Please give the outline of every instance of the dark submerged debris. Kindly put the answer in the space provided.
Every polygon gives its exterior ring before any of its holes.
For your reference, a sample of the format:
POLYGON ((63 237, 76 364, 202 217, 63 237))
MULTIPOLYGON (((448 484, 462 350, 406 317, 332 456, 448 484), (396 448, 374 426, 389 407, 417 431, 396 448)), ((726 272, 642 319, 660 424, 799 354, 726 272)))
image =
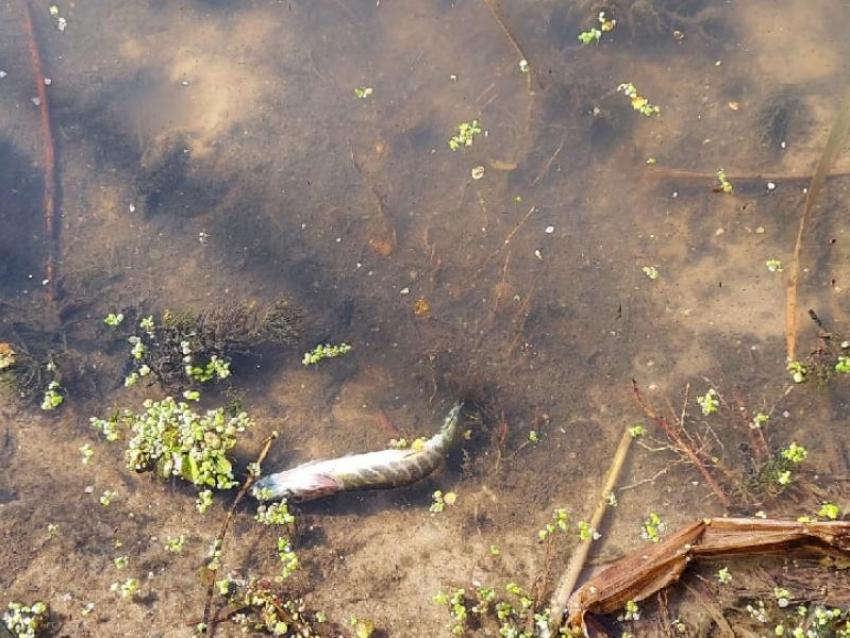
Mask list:
POLYGON ((299 339, 303 316, 301 311, 293 307, 285 300, 278 300, 263 312, 256 306, 246 303, 228 307, 218 306, 198 312, 177 312, 165 310, 157 322, 150 317, 141 319, 139 332, 129 338, 133 346, 131 353, 134 367, 126 382, 130 386, 141 376, 151 375, 164 389, 180 389, 214 380, 223 380, 229 376, 229 365, 234 357, 255 355, 267 345, 291 345, 299 339))

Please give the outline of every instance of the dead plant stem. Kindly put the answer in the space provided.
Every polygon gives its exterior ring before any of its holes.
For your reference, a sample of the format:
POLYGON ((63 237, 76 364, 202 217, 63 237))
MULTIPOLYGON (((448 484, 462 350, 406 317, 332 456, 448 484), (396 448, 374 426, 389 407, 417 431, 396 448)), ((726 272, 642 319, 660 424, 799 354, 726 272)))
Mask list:
MULTIPOLYGON (((589 555, 593 539, 591 534, 590 538, 583 539, 576 548, 564 572, 552 597, 550 605, 550 628, 554 636, 562 624, 567 602, 573 591, 589 555)), ((595 530, 600 527, 605 513, 609 506, 609 496, 613 493, 624 463, 627 457, 633 438, 627 426, 624 430, 614 456, 595 510, 590 521, 591 530, 595 530)))

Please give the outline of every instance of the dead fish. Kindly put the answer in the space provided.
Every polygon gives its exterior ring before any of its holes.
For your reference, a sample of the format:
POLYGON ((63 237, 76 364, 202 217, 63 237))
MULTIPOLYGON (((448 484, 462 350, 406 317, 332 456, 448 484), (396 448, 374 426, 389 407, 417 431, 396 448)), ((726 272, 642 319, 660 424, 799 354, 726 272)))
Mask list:
POLYGON ((266 476, 258 480, 252 490, 253 496, 259 500, 266 501, 285 499, 294 502, 308 501, 344 491, 368 489, 380 489, 406 486, 425 478, 437 469, 458 437, 462 403, 458 402, 452 408, 439 432, 423 443, 407 449, 389 449, 376 452, 345 456, 336 459, 312 461, 282 472, 266 476))

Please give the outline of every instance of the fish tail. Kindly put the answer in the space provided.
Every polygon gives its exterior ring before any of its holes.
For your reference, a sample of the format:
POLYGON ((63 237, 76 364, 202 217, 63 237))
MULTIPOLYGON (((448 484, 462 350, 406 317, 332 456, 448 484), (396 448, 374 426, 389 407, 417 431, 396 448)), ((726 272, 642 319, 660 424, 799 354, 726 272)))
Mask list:
POLYGON ((435 453, 441 457, 445 457, 457 438, 459 431, 460 415, 463 404, 458 401, 452 408, 439 432, 429 441, 428 447, 431 452, 435 453))

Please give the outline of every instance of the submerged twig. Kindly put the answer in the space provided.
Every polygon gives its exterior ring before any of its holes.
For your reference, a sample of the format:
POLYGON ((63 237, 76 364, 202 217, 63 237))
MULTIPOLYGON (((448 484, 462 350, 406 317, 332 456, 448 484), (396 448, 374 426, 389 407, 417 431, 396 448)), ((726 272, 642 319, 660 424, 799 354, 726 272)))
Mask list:
MULTIPOLYGON (((762 184, 767 182, 782 183, 806 183, 814 178, 810 175, 772 174, 768 173, 736 173, 732 171, 726 170, 726 179, 735 184, 757 183, 762 184)), ((717 171, 701 171, 660 167, 656 166, 647 170, 647 175, 659 179, 666 179, 700 183, 704 182, 717 183, 717 171)), ((831 173, 828 178, 834 179, 850 177, 850 171, 831 173)))
MULTIPOLYGON (((573 591, 587 560, 593 540, 592 536, 581 541, 575 550, 562 577, 552 597, 550 605, 550 627, 555 633, 562 622, 568 600, 573 591)), ((622 435, 610 467, 599 501, 590 521, 590 526, 593 530, 598 529, 609 505, 609 495, 613 493, 633 438, 627 426, 622 435)))
POLYGON ((55 152, 52 134, 46 88, 47 84, 42 69, 41 59, 36 41, 28 0, 20 0, 23 18, 24 30, 27 37, 36 91, 36 99, 40 112, 41 130, 43 149, 44 173, 44 186, 43 209, 45 238, 47 243, 47 256, 44 268, 45 287, 49 298, 54 299, 56 295, 57 278, 58 238, 59 232, 55 202, 56 196, 55 152))
POLYGON ((709 487, 725 507, 731 507, 731 501, 709 472, 692 447, 685 442, 675 428, 671 427, 665 418, 657 413, 643 400, 636 381, 633 379, 633 391, 635 399, 650 419, 663 429, 665 433, 675 445, 675 450, 687 458, 701 474, 709 487))
MULTIPOLYGON (((521 60, 528 62, 528 58, 516 39, 511 32, 502 18, 499 10, 497 6, 499 0, 483 0, 489 10, 521 60)), ((538 88, 542 88, 540 81, 533 66, 529 65, 526 75, 529 88, 533 77, 538 88)))
POLYGON ((850 130, 850 93, 849 91, 839 110, 814 175, 807 191, 803 212, 800 219, 793 255, 788 271, 786 295, 786 327, 785 332, 787 361, 794 361, 796 357, 797 319, 797 298, 800 256, 806 224, 818 196, 832 166, 843 147, 850 130))
MULTIPOLYGON (((259 474, 250 471, 236 496, 223 525, 216 539, 214 547, 219 551, 222 549, 224 540, 238 505, 256 479, 259 474)), ((206 636, 210 638, 214 636, 220 621, 218 611, 211 618, 212 603, 215 592, 215 573, 206 566, 205 571, 210 581, 208 585, 207 596, 204 609, 203 622, 206 627, 206 636)), ((274 432, 265 439, 255 464, 258 468, 263 462, 269 451, 272 442, 278 436, 278 432, 274 432)))

